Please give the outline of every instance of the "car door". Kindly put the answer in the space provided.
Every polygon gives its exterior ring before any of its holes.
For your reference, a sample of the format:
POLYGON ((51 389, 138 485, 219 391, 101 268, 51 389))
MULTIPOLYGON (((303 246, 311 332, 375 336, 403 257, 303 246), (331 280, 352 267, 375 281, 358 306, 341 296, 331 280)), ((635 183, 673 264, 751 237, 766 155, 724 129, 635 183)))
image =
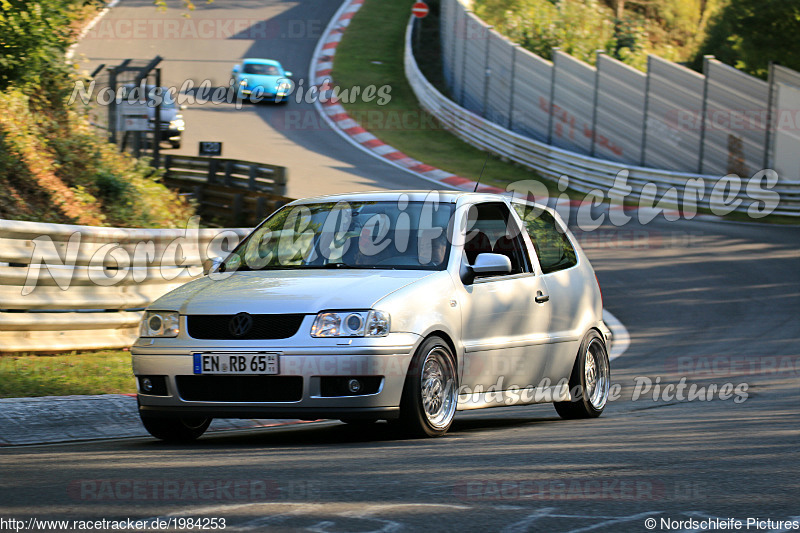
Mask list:
POLYGON ((465 354, 461 383, 466 391, 507 390, 514 387, 523 388, 537 386, 545 371, 549 338, 550 311, 546 301, 546 287, 541 276, 535 275, 524 239, 507 205, 502 202, 487 202, 474 205, 470 210, 470 219, 465 237, 463 260, 471 264, 480 253, 499 253, 509 256, 513 269, 509 274, 478 277, 470 284, 460 284, 463 330, 462 337, 465 354))
POLYGON ((570 375, 584 331, 581 331, 581 324, 589 321, 581 312, 589 312, 591 307, 584 304, 591 296, 588 292, 592 280, 584 280, 584 270, 577 268, 578 256, 569 238, 568 230, 550 212, 526 208, 524 204, 515 203, 514 206, 523 222, 532 242, 549 298, 550 320, 549 333, 552 341, 548 351, 545 376, 555 382, 570 375))

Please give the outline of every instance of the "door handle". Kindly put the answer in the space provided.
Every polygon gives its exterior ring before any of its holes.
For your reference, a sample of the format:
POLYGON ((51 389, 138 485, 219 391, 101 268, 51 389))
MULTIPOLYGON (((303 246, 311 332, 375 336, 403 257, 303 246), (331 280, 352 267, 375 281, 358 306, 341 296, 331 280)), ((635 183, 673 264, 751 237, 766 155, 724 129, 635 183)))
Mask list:
POLYGON ((550 298, 549 295, 544 295, 541 291, 537 291, 537 295, 535 298, 535 302, 538 303, 543 303, 548 302, 550 298))

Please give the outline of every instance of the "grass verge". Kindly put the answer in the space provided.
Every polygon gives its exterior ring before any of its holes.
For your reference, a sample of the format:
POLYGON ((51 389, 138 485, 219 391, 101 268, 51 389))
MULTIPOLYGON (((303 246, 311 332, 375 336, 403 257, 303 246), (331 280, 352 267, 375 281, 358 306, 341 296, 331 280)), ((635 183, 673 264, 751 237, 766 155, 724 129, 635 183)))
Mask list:
MULTIPOLYGON (((405 31, 413 0, 396 0, 389 2, 378 0, 367 0, 352 21, 337 49, 332 77, 335 83, 349 94, 353 87, 391 85, 391 100, 385 105, 378 105, 378 99, 367 102, 360 98, 353 102, 343 104, 349 114, 365 128, 383 141, 410 156, 433 166, 476 181, 486 160, 486 166, 481 183, 503 188, 511 182, 532 179, 540 180, 555 192, 555 186, 535 172, 493 156, 487 157, 486 153, 464 142, 441 126, 435 118, 422 109, 405 77, 403 62, 405 31)), ((431 68, 423 71, 437 71, 434 65, 441 64, 436 10, 431 2, 431 13, 426 20, 420 43, 420 49, 425 51, 422 58, 418 55, 422 69, 431 61, 431 68)), ((434 78, 433 84, 441 86, 434 78)))
MULTIPOLYGON (((405 77, 403 61, 405 32, 413 0, 367 0, 352 20, 337 49, 332 76, 335 83, 350 95, 353 87, 391 85, 391 100, 385 105, 378 105, 378 99, 367 102, 360 98, 353 102, 341 102, 351 117, 381 140, 410 156, 427 164, 476 181, 486 160, 486 167, 480 182, 502 188, 515 181, 535 179, 546 185, 551 196, 559 195, 555 183, 532 170, 487 154, 463 141, 442 127, 435 118, 422 109, 405 77)), ((423 73, 437 89, 447 94, 441 71, 441 51, 439 41, 438 0, 429 0, 430 14, 424 19, 416 54, 417 61, 423 73)), ((752 219, 747 214, 734 212, 723 217, 730 220, 765 223, 799 225, 800 221, 795 217, 772 215, 759 219, 752 219)), ((582 200, 586 195, 572 190, 566 190, 571 199, 582 200)), ((699 213, 711 214, 710 209, 698 208, 699 213)), ((626 205, 637 206, 639 201, 627 201, 626 205)))
POLYGON ((107 350, 94 352, 51 355, 0 355, 0 398, 76 395, 113 394, 136 393, 136 388, 131 366, 130 351, 107 350))

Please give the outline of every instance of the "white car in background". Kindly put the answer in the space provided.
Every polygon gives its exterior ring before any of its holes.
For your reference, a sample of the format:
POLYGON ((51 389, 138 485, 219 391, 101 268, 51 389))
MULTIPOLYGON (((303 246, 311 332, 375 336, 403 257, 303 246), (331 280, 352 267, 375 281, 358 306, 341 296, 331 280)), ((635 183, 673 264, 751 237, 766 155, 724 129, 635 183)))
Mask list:
POLYGON ((563 418, 597 417, 606 405, 610 379, 608 352, 610 333, 602 319, 602 297, 591 265, 555 211, 498 195, 435 191, 343 194, 295 201, 278 210, 254 230, 226 259, 215 261, 208 274, 163 296, 149 306, 142 321, 140 337, 131 350, 141 418, 149 432, 160 439, 183 441, 199 438, 213 418, 333 418, 360 425, 386 420, 417 436, 440 436, 449 430, 457 410, 551 402, 563 418))

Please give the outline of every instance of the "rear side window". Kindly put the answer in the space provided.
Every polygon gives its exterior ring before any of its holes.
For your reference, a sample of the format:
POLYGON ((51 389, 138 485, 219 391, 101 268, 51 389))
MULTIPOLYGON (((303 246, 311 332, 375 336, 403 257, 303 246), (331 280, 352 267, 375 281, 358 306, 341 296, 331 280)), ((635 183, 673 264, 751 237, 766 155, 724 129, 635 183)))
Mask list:
POLYGON ((545 274, 567 269, 577 264, 577 258, 576 253, 566 234, 559 231, 554 217, 547 211, 538 212, 524 204, 514 203, 514 207, 522 219, 534 245, 543 273, 545 274))

